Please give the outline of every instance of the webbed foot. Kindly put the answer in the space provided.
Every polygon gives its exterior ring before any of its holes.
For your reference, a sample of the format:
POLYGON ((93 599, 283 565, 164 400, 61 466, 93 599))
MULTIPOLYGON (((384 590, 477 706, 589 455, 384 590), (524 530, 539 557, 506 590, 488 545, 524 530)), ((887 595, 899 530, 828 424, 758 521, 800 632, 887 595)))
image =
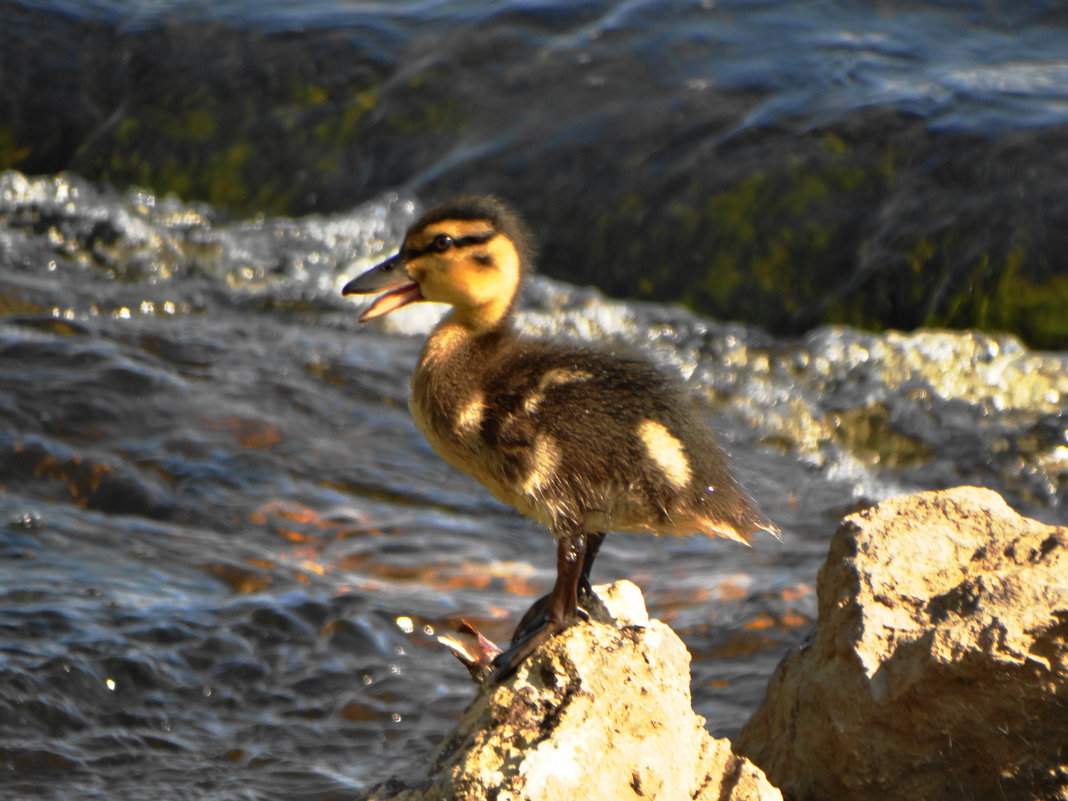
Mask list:
POLYGON ((589 620, 589 615, 578 606, 579 597, 588 598, 593 594, 588 575, 604 534, 579 532, 559 538, 557 554, 557 578, 552 592, 535 602, 521 619, 513 636, 511 646, 493 659, 493 668, 486 680, 495 683, 507 678, 521 663, 544 643, 580 620, 589 620))

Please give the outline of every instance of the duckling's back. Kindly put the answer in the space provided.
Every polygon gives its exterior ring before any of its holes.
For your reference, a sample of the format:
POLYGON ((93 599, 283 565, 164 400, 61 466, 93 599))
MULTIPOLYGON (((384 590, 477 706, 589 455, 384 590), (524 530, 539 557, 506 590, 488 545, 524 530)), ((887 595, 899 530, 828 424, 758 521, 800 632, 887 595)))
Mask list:
POLYGON ((699 417, 685 389, 642 359, 597 351, 522 340, 503 329, 476 338, 452 342, 446 330, 431 339, 413 379, 412 413, 436 451, 450 463, 480 480, 500 499, 548 526, 559 537, 579 531, 623 531, 681 535, 699 532, 748 542, 758 530, 778 533, 735 481, 714 435, 699 417))

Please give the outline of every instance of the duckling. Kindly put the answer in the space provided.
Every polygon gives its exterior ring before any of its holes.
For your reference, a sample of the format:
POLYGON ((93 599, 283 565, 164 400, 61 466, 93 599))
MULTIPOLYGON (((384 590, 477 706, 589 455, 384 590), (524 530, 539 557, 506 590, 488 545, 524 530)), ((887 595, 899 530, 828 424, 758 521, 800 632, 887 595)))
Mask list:
POLYGON ((452 307, 428 337, 411 380, 410 409, 416 425, 442 459, 481 482, 496 498, 550 529, 557 543, 557 577, 551 593, 534 605, 517 628, 510 647, 494 659, 494 681, 503 678, 546 641, 584 616, 578 601, 589 589, 590 570, 605 533, 613 531, 681 535, 700 533, 749 543, 757 532, 779 533, 734 479, 723 451, 681 385, 639 357, 527 338, 514 332, 512 322, 520 287, 532 268, 532 241, 521 219, 496 197, 465 195, 428 210, 408 231, 397 254, 344 285, 343 295, 383 292, 358 318, 364 322, 421 300, 443 302, 452 307))

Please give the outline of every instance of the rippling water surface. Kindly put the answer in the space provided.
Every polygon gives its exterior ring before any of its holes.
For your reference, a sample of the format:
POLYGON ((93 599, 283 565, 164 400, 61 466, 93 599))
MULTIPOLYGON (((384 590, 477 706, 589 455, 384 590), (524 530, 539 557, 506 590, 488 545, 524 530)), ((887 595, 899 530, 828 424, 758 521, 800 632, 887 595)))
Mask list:
MULTIPOLYGON (((301 3, 236 0, 208 3, 191 0, 49 0, 39 5, 76 19, 115 24, 125 33, 190 21, 218 22, 269 34, 326 31, 335 39, 350 38, 361 56, 391 62, 426 60, 448 62, 468 56, 479 61, 481 47, 509 42, 517 59, 509 67, 516 77, 552 76, 552 61, 589 66, 578 78, 588 86, 610 88, 615 82, 656 80, 665 91, 660 97, 643 95, 642 117, 652 105, 668 108, 711 86, 757 92, 766 98, 739 127, 803 117, 811 122, 868 106, 895 107, 934 119, 936 125, 987 134, 995 131, 1068 122, 1068 59, 1065 54, 1064 9, 1060 2, 976 0, 903 2, 822 0, 802 3, 741 0, 602 0, 504 3, 475 0, 401 0, 392 3, 325 0, 301 3)), ((530 114, 498 126, 512 136, 526 125, 559 131, 560 119, 530 114)), ((572 72, 549 105, 580 97, 572 72)), ((591 119, 615 113, 596 104, 583 106, 591 119)))
MULTIPOLYGON (((355 324, 358 305, 339 298, 341 283, 391 248, 424 199, 392 192, 335 215, 231 221, 214 209, 143 191, 100 188, 72 174, 34 178, 7 171, 0 186, 0 797, 25 798, 342 799, 419 761, 449 729, 474 692, 465 672, 433 639, 465 617, 498 641, 555 576, 551 538, 440 461, 415 431, 406 410, 407 382, 424 334, 439 311, 426 304, 365 327, 355 324)), ((687 379, 734 458, 738 473, 785 536, 747 549, 729 542, 613 534, 599 557, 594 580, 628 577, 642 586, 653 614, 673 625, 694 654, 694 703, 718 737, 740 729, 784 650, 801 642, 815 616, 814 580, 839 517, 855 508, 896 493, 964 484, 990 485, 1023 512, 1051 522, 1068 522, 1068 354, 1031 352, 1012 337, 959 332, 867 333, 828 327, 788 340, 667 306, 610 300, 591 290, 537 278, 529 289, 519 324, 530 334, 636 346, 687 379)), ((894 98, 946 125, 1054 124, 1064 113, 1064 69, 1044 4, 1004 5, 983 16, 979 5, 786 3, 451 4, 421 3, 305 6, 216 4, 199 12, 278 25, 352 25, 356 9, 382 31, 381 48, 401 47, 412 26, 424 32, 500 13, 541 20, 546 29, 582 13, 590 19, 552 47, 583 38, 593 54, 617 47, 660 51, 677 92, 696 92, 710 79, 768 92, 754 116, 819 115, 894 98), (705 12, 717 14, 714 28, 690 24, 705 12)), ((134 4, 144 18, 175 12, 182 3, 134 4)), ((130 5, 102 3, 69 12, 111 16, 130 5)))
MULTIPOLYGON (((389 318, 390 329, 355 324, 355 307, 336 296, 339 283, 387 248, 414 213, 413 201, 389 196, 338 217, 223 224, 208 210, 136 192, 115 195, 73 178, 31 179, 9 172, 0 179, 3 320, 0 324, 0 521, 0 671, 0 778, 23 797, 141 798, 145 787, 179 798, 344 798, 429 750, 473 694, 463 670, 433 640, 464 616, 497 640, 553 578, 552 546, 546 531, 518 517, 438 459, 413 428, 406 410, 407 378, 435 309, 427 305, 389 318)), ((748 549, 722 541, 613 535, 598 562, 596 579, 631 578, 644 588, 653 613, 676 627, 694 654, 694 701, 716 735, 739 729, 783 650, 800 642, 814 616, 814 578, 837 519, 853 507, 896 492, 966 483, 993 485, 1025 512, 1064 521, 1066 356, 1029 352, 1015 341, 963 333, 869 334, 827 328, 790 342, 665 306, 629 304, 542 279, 532 285, 520 323, 531 333, 637 345, 687 377, 734 456, 739 472, 785 536, 748 549)))

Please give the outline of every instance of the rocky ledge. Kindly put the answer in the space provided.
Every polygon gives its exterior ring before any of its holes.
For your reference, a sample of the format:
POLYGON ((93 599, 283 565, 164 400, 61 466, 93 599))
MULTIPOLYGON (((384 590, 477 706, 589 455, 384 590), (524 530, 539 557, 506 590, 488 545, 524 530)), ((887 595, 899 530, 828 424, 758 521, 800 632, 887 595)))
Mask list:
POLYGON ((591 620, 551 640, 502 685, 484 686, 426 768, 373 789, 372 801, 431 799, 678 799, 835 801, 839 799, 1068 799, 1068 528, 1048 526, 1015 514, 995 492, 967 487, 894 498, 843 520, 818 579, 819 621, 810 643, 785 658, 772 679, 763 704, 732 744, 712 738, 690 706, 689 653, 665 624, 648 618, 639 590, 628 582, 597 588, 603 606, 591 610, 591 620))
POLYGON ((820 615, 812 641, 786 658, 771 679, 763 704, 736 739, 736 748, 759 764, 788 798, 801 800, 876 799, 1068 799, 1068 528, 1050 526, 1019 516, 993 491, 967 487, 893 498, 843 520, 817 582, 820 615))
POLYGON ((603 604, 590 610, 592 620, 558 635, 528 659, 510 678, 496 686, 484 686, 426 768, 408 780, 394 779, 371 791, 369 801, 524 799, 551 801, 646 799, 716 801, 781 801, 782 796, 751 763, 733 754, 728 740, 712 738, 691 708, 689 654, 669 626, 648 617, 640 591, 628 581, 594 588, 603 604))

